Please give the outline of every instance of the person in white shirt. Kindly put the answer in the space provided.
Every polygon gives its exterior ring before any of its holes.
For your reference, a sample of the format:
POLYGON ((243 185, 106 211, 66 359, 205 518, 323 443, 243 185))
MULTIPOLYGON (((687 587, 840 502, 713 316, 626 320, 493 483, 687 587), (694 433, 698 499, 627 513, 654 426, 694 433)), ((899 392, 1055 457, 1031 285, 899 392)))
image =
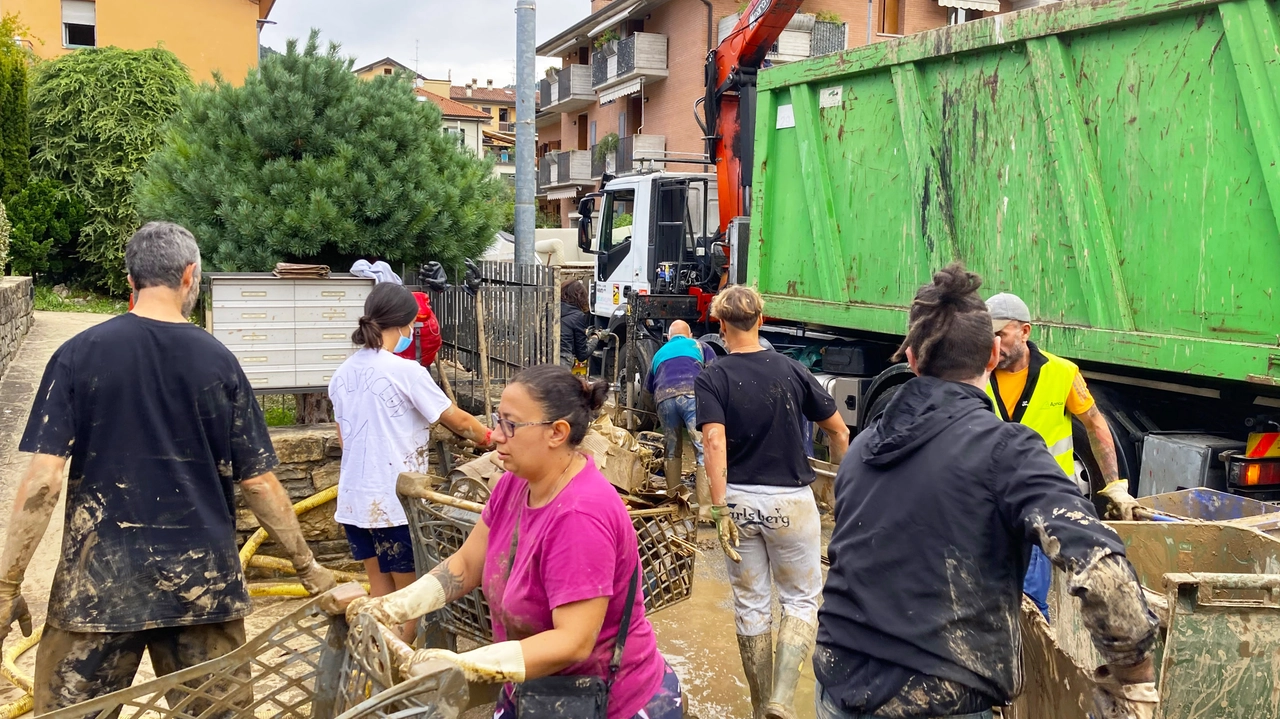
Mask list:
MULTIPOLYGON (((428 472, 430 426, 437 422, 482 447, 491 446, 491 431, 451 402, 435 384, 427 369, 413 361, 395 356, 410 344, 419 307, 410 290, 393 282, 377 284, 366 299, 362 318, 351 340, 361 347, 334 372, 328 388, 343 449, 335 518, 345 530, 354 558, 364 563, 373 597, 382 596, 409 585, 416 578, 408 522, 396 493, 396 479, 402 471, 428 472)), ((413 635, 412 622, 401 629, 407 641, 413 635)))

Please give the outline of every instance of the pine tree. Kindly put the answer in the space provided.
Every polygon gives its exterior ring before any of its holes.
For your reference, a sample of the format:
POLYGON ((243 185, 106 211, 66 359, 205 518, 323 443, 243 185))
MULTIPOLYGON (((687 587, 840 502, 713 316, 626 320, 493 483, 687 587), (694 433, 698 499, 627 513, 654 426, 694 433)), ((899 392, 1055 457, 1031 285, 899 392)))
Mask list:
POLYGON ((406 77, 357 78, 335 44, 321 52, 315 30, 302 49, 291 39, 285 53, 264 56, 260 68, 238 88, 221 79, 184 95, 181 111, 167 128, 164 146, 151 157, 136 192, 143 218, 171 220, 187 226, 198 239, 207 268, 230 271, 263 271, 281 261, 322 262, 342 269, 358 257, 416 264, 432 258, 452 267, 484 251, 501 221, 500 186, 489 165, 442 135, 439 110, 431 103, 417 102, 406 77))

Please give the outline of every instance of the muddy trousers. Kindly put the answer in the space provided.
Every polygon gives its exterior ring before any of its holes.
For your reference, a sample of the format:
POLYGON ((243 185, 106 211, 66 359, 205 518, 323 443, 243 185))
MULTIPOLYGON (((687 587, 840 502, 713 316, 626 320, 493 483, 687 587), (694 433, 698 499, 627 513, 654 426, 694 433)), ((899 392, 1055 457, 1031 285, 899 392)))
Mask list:
MULTIPOLYGON (((817 719, 881 719, 875 715, 867 714, 852 714, 842 710, 825 690, 822 684, 818 682, 815 687, 815 713, 817 719)), ((993 712, 989 710, 982 712, 960 715, 954 715, 949 719, 993 719, 993 712)))
POLYGON ((820 519, 814 496, 809 487, 789 488, 729 484, 725 498, 734 522, 739 527, 740 543, 737 549, 742 559, 741 564, 726 559, 729 579, 733 591, 737 634, 745 636, 757 636, 771 631, 773 589, 776 587, 783 614, 795 617, 815 627, 822 585, 820 519))
MULTIPOLYGON (((229 622, 118 633, 72 632, 46 625, 37 653, 34 681, 34 710, 37 715, 77 704, 131 686, 144 651, 149 652, 156 675, 163 676, 227 654, 245 643, 244 620, 234 620, 229 622)), ((251 677, 249 664, 236 669, 235 676, 245 679, 246 683, 237 696, 226 699, 231 706, 251 703, 247 682, 251 677)), ((200 699, 186 703, 183 714, 198 715, 209 707, 209 700, 200 699)), ((170 709, 192 693, 182 690, 171 690, 165 694, 170 709)), ((222 698, 237 687, 203 687, 202 695, 222 698)), ((208 678, 189 681, 186 686, 200 687, 208 678)), ((234 716, 236 712, 230 709, 225 713, 219 712, 216 716, 234 716)))

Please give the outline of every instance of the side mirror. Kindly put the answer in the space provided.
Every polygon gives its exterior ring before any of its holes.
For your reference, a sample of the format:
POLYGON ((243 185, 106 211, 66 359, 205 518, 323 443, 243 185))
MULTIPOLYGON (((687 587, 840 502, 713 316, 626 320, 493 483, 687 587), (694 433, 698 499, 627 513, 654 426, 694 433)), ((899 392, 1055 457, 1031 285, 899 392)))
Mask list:
POLYGON ((592 243, 591 217, 595 209, 595 199, 603 195, 600 193, 591 193, 586 195, 579 201, 578 208, 579 219, 578 224, 578 247, 583 253, 593 254, 592 243))

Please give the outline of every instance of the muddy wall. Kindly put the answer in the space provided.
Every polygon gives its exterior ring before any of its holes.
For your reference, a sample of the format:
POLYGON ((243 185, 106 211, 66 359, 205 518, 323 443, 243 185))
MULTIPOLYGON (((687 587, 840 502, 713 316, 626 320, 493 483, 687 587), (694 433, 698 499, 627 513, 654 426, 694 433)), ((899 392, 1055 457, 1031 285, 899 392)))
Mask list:
MULTIPOLYGON (((270 435, 280 463, 275 474, 289 495, 291 502, 296 503, 337 484, 342 451, 338 441, 336 424, 270 428, 270 435)), ((335 502, 330 502, 300 515, 299 520, 305 537, 320 562, 334 568, 346 568, 352 561, 343 530, 334 520, 335 502)), ((257 520, 237 492, 237 540, 240 545, 260 527, 257 520)), ((283 556, 283 552, 269 540, 259 551, 263 555, 283 556)))
POLYGON ((33 322, 33 286, 31 277, 0 277, 0 376, 4 373, 33 322))

